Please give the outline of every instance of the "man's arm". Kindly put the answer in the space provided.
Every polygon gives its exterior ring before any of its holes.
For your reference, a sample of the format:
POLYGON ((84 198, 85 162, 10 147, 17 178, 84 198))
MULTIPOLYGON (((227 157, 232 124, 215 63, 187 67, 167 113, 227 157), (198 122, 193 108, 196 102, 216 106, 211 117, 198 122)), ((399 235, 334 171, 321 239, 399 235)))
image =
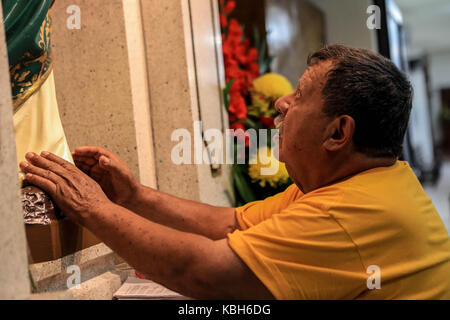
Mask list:
POLYGON ((227 233, 239 228, 235 215, 235 209, 212 206, 175 197, 141 185, 135 178, 125 162, 117 156, 104 148, 93 146, 78 147, 72 154, 77 167, 99 183, 105 193, 111 201, 132 211, 150 220, 182 231, 199 234, 214 240, 226 238, 227 233))
POLYGON ((30 152, 26 156, 29 163, 21 162, 20 167, 25 173, 28 181, 46 191, 68 218, 86 227, 131 265, 148 275, 154 280, 182 294, 195 298, 223 299, 227 298, 246 299, 244 298, 260 299, 273 298, 268 290, 230 248, 226 239, 215 241, 200 235, 179 231, 150 221, 110 201, 97 183, 68 162, 52 154, 43 152, 41 156, 30 152))
POLYGON ((155 281, 183 295, 194 298, 207 299, 273 299, 272 295, 253 273, 229 247, 227 239, 215 241, 199 235, 179 231, 152 222, 134 214, 124 208, 111 203, 110 205, 104 206, 84 219, 81 223, 90 230, 131 265, 155 281))
POLYGON ((225 239, 227 234, 240 228, 236 218, 235 208, 219 207, 179 198, 141 185, 136 193, 136 196, 128 202, 121 205, 149 220, 178 230, 205 236, 213 240, 225 239))

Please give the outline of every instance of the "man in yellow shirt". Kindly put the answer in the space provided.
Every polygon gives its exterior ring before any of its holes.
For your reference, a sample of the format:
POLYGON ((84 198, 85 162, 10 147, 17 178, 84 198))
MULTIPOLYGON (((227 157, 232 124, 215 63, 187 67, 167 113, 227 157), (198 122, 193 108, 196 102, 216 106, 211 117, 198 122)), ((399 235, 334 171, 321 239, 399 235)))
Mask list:
POLYGON ((197 298, 351 299, 450 299, 450 241, 442 221, 407 163, 398 160, 411 109, 411 86, 406 78, 391 61, 369 51, 340 46, 330 46, 322 49, 312 55, 295 91, 275 102, 280 115, 276 121, 280 130, 279 157, 285 164, 294 184, 281 194, 237 208, 220 208, 177 198, 140 185, 123 162, 108 151, 98 147, 84 147, 74 150, 74 160, 79 169, 58 157, 48 153, 27 155, 28 163, 20 164, 29 181, 47 191, 68 217, 88 228, 133 266, 150 278, 185 295, 197 298))

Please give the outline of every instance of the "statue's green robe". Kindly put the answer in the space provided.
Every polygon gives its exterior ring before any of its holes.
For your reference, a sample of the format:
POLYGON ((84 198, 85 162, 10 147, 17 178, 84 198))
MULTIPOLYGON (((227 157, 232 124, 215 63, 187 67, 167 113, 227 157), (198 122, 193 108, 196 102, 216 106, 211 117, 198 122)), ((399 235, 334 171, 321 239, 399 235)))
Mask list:
POLYGON ((14 113, 14 127, 16 139, 17 158, 18 162, 23 161, 26 153, 31 151, 38 153, 42 151, 48 151, 56 154, 71 162, 72 160, 59 115, 52 69, 51 42, 52 25, 48 12, 54 0, 2 0, 4 26, 6 35, 14 113))

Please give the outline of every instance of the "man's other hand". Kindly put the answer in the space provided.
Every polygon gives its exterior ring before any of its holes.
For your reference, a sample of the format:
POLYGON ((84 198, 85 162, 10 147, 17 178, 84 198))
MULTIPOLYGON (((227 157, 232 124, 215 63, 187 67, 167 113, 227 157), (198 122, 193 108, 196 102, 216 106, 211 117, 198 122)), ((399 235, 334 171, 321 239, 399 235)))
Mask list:
POLYGON ((65 215, 83 225, 83 220, 93 212, 103 207, 111 202, 96 182, 73 165, 65 160, 53 154, 46 152, 42 152, 40 156, 32 152, 28 152, 25 156, 28 162, 20 162, 20 169, 26 174, 26 179, 32 184, 42 189, 48 193, 65 215))
POLYGON ((130 170, 123 160, 109 151, 103 148, 94 146, 86 146, 75 149, 72 153, 75 165, 92 178, 97 181, 110 200, 119 205, 126 207, 138 191, 141 185, 135 178, 130 170))

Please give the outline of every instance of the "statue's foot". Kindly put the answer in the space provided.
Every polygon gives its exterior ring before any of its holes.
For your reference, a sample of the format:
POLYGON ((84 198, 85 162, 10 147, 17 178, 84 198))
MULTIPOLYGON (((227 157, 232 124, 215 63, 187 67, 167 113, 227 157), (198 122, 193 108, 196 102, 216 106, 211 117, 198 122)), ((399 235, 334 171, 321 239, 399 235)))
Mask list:
POLYGON ((43 190, 35 186, 24 183, 25 188, 24 186, 21 190, 21 196, 23 211, 23 215, 25 224, 44 225, 49 225, 51 222, 51 220, 59 219, 63 218, 60 212, 51 199, 43 190))

